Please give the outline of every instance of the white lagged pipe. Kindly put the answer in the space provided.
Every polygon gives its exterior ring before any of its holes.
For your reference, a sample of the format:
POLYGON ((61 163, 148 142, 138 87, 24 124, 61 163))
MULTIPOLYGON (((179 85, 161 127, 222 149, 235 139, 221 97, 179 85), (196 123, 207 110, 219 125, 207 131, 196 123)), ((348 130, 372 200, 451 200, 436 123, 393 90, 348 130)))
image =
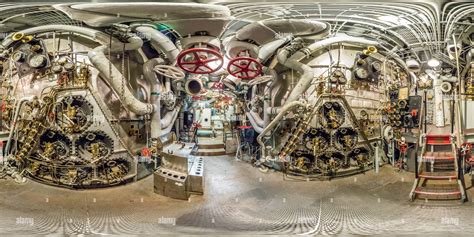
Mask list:
POLYGON ((155 66, 164 64, 164 60, 160 58, 153 58, 146 62, 143 66, 143 71, 144 77, 148 80, 151 87, 150 96, 150 101, 154 106, 154 112, 151 117, 151 139, 155 139, 162 135, 161 134, 162 127, 161 126, 161 115, 160 111, 161 107, 161 90, 162 84, 158 79, 155 72, 153 70, 155 66))
POLYGON ((246 114, 248 119, 251 124, 253 128, 257 133, 261 133, 263 130, 263 128, 259 125, 258 124, 255 120, 251 113, 247 112, 246 114))
MULTIPOLYGON (((47 25, 26 29, 20 32, 26 34, 33 34, 49 32, 72 32, 89 38, 102 44, 103 45, 97 47, 88 54, 90 61, 105 78, 112 88, 119 96, 123 104, 131 111, 139 115, 149 114, 153 112, 153 106, 150 104, 144 103, 135 98, 128 88, 129 87, 124 86, 122 94, 122 74, 112 65, 111 75, 109 75, 109 68, 110 62, 105 55, 109 50, 107 46, 109 44, 110 37, 105 33, 89 28, 65 25, 47 25)), ((141 47, 143 43, 141 39, 137 36, 133 36, 128 39, 128 43, 123 44, 116 39, 112 37, 110 52, 119 52, 125 49, 126 51, 135 50, 141 47)), ((11 36, 8 36, 2 43, 2 46, 5 50, 12 43, 11 36)))
POLYGON ((306 103, 298 101, 294 101, 292 102, 284 105, 281 109, 281 110, 275 118, 271 121, 269 125, 265 127, 265 128, 260 134, 257 138, 257 141, 261 147, 262 154, 261 158, 266 159, 265 154, 266 153, 265 149, 265 145, 263 142, 263 137, 275 127, 286 114, 289 111, 293 110, 298 107, 302 107, 306 106, 306 103))
MULTIPOLYGON (((122 102, 127 109, 136 114, 139 115, 151 114, 154 110, 154 106, 151 104, 145 103, 137 99, 123 82, 123 76, 119 70, 115 66, 111 65, 105 54, 109 52, 109 48, 104 45, 95 48, 87 54, 91 62, 94 66, 104 77, 104 78, 109 84, 119 97, 122 102)), ((126 51, 135 50, 141 47, 143 43, 141 39, 137 36, 133 36, 128 39, 128 43, 122 44, 112 44, 112 47, 110 48, 110 52, 118 52, 124 49, 126 51)))
POLYGON ((319 50, 327 47, 333 44, 345 43, 366 46, 371 45, 376 47, 379 43, 375 41, 369 40, 363 38, 355 37, 344 35, 339 35, 341 36, 337 36, 321 40, 314 43, 306 47, 299 50, 299 51, 292 55, 290 59, 293 60, 299 61, 319 50))
POLYGON ((135 30, 144 34, 150 36, 150 42, 153 47, 153 48, 161 50, 166 56, 169 60, 170 63, 174 63, 180 51, 178 49, 174 43, 165 35, 152 26, 146 25, 140 25, 142 26, 138 26, 135 30))
POLYGON ((290 53, 289 49, 283 48, 278 52, 277 57, 278 62, 283 65, 294 70, 295 70, 301 74, 301 76, 296 86, 293 88, 285 102, 285 105, 297 100, 298 100, 301 95, 306 91, 314 77, 314 72, 311 67, 305 64, 299 62, 295 60, 288 58, 290 53))

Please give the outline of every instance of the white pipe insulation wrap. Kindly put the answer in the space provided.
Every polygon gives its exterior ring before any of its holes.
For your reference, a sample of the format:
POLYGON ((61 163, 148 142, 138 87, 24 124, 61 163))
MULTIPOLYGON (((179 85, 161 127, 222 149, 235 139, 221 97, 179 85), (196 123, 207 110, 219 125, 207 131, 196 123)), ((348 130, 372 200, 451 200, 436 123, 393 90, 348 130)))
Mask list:
MULTIPOLYGON (((91 40, 96 41, 102 44, 109 44, 109 36, 106 34, 100 31, 88 28, 75 26, 65 25, 45 25, 43 26, 34 27, 26 29, 19 31, 26 35, 30 35, 39 33, 52 32, 71 32, 79 34, 85 36, 89 37, 91 40)), ((10 34, 3 40, 1 45, 3 49, 7 48, 13 43, 12 36, 14 33, 10 34)))
POLYGON ((154 58, 144 63, 143 68, 143 72, 144 76, 149 82, 151 87, 150 96, 150 101, 154 106, 154 112, 151 117, 151 139, 155 139, 162 135, 161 134, 162 127, 161 126, 161 115, 160 111, 161 105, 160 106, 161 98, 161 89, 162 85, 156 76, 156 74, 153 70, 155 66, 165 64, 164 60, 160 58, 154 58))
POLYGON ((255 120, 251 113, 247 112, 246 114, 248 119, 249 119, 249 121, 252 125, 253 129, 258 133, 261 133, 263 130, 264 129, 260 126, 258 124, 255 120))
MULTIPOLYGON (((16 129, 17 122, 16 120, 18 119, 19 113, 23 103, 28 101, 32 101, 34 99, 38 97, 34 96, 28 96, 20 99, 16 104, 15 115, 14 113, 13 120, 13 125, 11 129, 10 130, 6 146, 5 151, 6 153, 4 154, 9 154, 9 149, 10 151, 11 144, 13 141, 13 134, 16 129)), ((8 155, 6 155, 4 161, 7 161, 8 157, 8 155)))
POLYGON ((275 118, 271 121, 269 125, 265 127, 265 129, 261 132, 257 138, 257 141, 261 147, 261 150, 262 154, 261 158, 266 159, 267 159, 265 153, 265 145, 262 140, 265 135, 273 129, 286 114, 287 112, 299 107, 305 107, 307 104, 304 102, 298 101, 294 101, 292 102, 284 105, 281 109, 281 110, 275 118))
MULTIPOLYGON (((91 62, 98 71, 103 75, 105 79, 116 93, 126 108, 132 112, 138 115, 142 115, 151 114, 154 110, 154 105, 142 102, 135 97, 128 88, 123 82, 123 76, 119 70, 114 66, 109 64, 110 62, 105 55, 109 50, 108 46, 103 45, 97 47, 88 53, 88 56, 91 62)), ((138 36, 132 36, 128 39, 128 43, 122 44, 112 44, 112 47, 110 48, 110 52, 118 52, 124 49, 127 51, 139 49, 142 46, 143 42, 138 36)))
POLYGON ((264 62, 270 58, 275 52, 277 49, 281 47, 291 39, 290 37, 284 37, 286 38, 281 38, 267 43, 260 47, 260 49, 258 53, 258 59, 260 62, 264 62))
POLYGON ((288 104, 299 99, 303 93, 307 90, 311 83, 314 77, 314 72, 312 68, 305 64, 299 62, 295 60, 288 58, 290 51, 285 48, 279 51, 277 55, 277 59, 279 63, 300 73, 301 76, 296 86, 293 88, 284 104, 288 104))
MULTIPOLYGON (((106 45, 108 45, 110 37, 104 33, 93 29, 81 27, 65 25, 47 25, 43 26, 35 27, 21 31, 25 34, 32 34, 48 32, 71 32, 86 36, 104 45, 97 47, 88 53, 89 58, 91 62, 102 75, 104 75, 105 79, 112 87, 117 92, 121 92, 122 80, 122 74, 112 65, 112 74, 109 76, 109 65, 110 61, 106 58, 105 53, 109 51, 106 45)), ((130 110, 135 113, 141 115, 148 114, 153 112, 153 106, 142 102, 135 98, 128 88, 125 85, 122 97, 121 93, 117 93, 121 98, 122 103, 130 110)), ((124 44, 113 38, 110 51, 113 52, 118 52, 124 49, 127 51, 131 50, 135 50, 141 47, 143 43, 141 39, 137 36, 133 36, 128 39, 129 42, 124 44)), ((1 43, 3 48, 8 47, 12 42, 11 37, 9 37, 1 43)))
POLYGON ((309 87, 314 76, 313 70, 305 64, 299 62, 299 61, 317 51, 333 44, 342 43, 347 43, 361 45, 378 45, 378 42, 356 37, 348 36, 337 36, 318 41, 306 47, 301 49, 295 53, 289 58, 289 51, 285 48, 280 51, 277 55, 278 62, 290 68, 299 72, 302 75, 297 84, 293 89, 284 104, 290 103, 298 99, 309 87))
POLYGON ((180 51, 178 49, 174 43, 165 35, 153 27, 145 25, 141 26, 137 26, 136 31, 143 33, 145 35, 149 35, 150 37, 150 41, 153 48, 161 50, 166 56, 169 60, 170 63, 174 63, 180 51))
POLYGON ((166 129, 171 125, 174 123, 176 116, 178 113, 179 108, 177 108, 165 114, 161 120, 161 127, 162 129, 166 129))
POLYGON ((247 113, 251 116, 252 116, 253 119, 258 126, 263 128, 264 126, 265 128, 265 124, 264 121, 258 113, 258 112, 251 110, 251 111, 247 113))
POLYGON ((341 36, 337 36, 321 40, 314 43, 306 47, 299 50, 299 51, 292 55, 290 59, 293 60, 299 61, 319 50, 327 47, 333 44, 345 43, 366 46, 370 46, 368 45, 376 46, 380 44, 376 41, 368 40, 363 38, 344 35, 339 35, 341 36))

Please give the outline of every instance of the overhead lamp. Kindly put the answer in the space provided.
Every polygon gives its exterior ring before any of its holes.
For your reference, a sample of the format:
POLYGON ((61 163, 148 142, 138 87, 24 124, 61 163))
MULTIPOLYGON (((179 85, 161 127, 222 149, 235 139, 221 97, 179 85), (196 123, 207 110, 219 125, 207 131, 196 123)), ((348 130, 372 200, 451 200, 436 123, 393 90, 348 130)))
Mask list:
POLYGON ((378 19, 384 21, 395 23, 398 23, 399 19, 399 17, 398 16, 390 15, 382 15, 384 16, 379 16, 378 19))
POLYGON ((431 67, 432 68, 438 67, 440 65, 440 61, 439 60, 435 58, 431 58, 427 63, 427 65, 431 67))

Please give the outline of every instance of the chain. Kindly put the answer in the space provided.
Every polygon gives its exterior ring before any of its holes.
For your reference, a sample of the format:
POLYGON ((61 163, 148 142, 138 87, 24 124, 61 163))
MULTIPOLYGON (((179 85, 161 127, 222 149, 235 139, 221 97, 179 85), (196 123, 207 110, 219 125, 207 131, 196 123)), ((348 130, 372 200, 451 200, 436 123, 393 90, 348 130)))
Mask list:
MULTIPOLYGON (((125 69, 125 44, 123 44, 122 56, 121 69, 121 85, 120 98, 124 98, 124 94, 125 88, 124 90, 125 84, 125 75, 124 77, 125 69)), ((120 115, 122 111, 122 106, 120 106, 119 114, 118 119, 120 123, 120 115)))

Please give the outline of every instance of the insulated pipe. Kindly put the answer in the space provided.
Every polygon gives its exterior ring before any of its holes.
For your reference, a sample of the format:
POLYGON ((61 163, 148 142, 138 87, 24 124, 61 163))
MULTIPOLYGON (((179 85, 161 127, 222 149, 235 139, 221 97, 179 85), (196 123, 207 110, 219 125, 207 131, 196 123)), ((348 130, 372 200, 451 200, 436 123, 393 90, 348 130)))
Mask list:
MULTIPOLYGON (((47 25, 43 26, 40 26, 26 29, 19 31, 27 35, 53 31, 56 32, 71 32, 86 36, 90 38, 91 40, 96 41, 102 44, 109 44, 109 36, 102 32, 93 29, 82 27, 73 26, 67 25, 47 25)), ((12 37, 13 33, 7 36, 2 42, 1 47, 2 50, 7 49, 13 42, 12 37)), ((116 39, 112 39, 116 41, 116 39)))
POLYGON ((265 128, 264 121, 261 117, 257 112, 251 110, 251 111, 247 113, 251 116, 252 116, 255 122, 258 126, 263 128, 264 126, 265 128))
MULTIPOLYGON (((105 79, 117 93, 122 91, 122 82, 121 80, 123 76, 114 66, 110 67, 113 74, 109 75, 109 69, 110 61, 105 56, 105 52, 109 52, 107 45, 110 38, 107 34, 99 31, 87 28, 74 26, 62 25, 45 25, 47 26, 42 26, 31 28, 21 31, 26 34, 33 34, 52 31, 71 32, 86 36, 94 40, 99 42, 103 45, 97 47, 88 53, 89 58, 91 62, 102 75, 104 75, 105 79)), ((122 102, 128 109, 137 114, 140 115, 148 114, 153 112, 153 106, 150 104, 144 103, 135 98, 126 85, 123 89, 123 95, 118 93, 122 102)), ((114 39, 112 40, 111 45, 110 52, 118 52, 124 50, 135 50, 141 47, 143 42, 138 36, 133 36, 128 39, 130 41, 124 44, 114 39)), ((12 42, 11 36, 8 36, 2 43, 2 48, 8 48, 12 42)))
POLYGON ((254 129, 257 133, 262 133, 263 129, 262 127, 258 125, 254 119, 254 117, 248 112, 246 113, 248 120, 249 118, 249 121, 252 125, 254 129))
POLYGON ((169 127, 174 122, 174 118, 175 118, 178 111, 178 109, 175 109, 167 113, 162 117, 161 121, 161 125, 162 129, 165 129, 169 127))
POLYGON ((146 34, 150 35, 150 42, 153 47, 153 48, 161 50, 166 56, 169 60, 170 63, 174 63, 180 51, 179 51, 174 43, 165 35, 159 31, 155 28, 149 25, 140 25, 142 26, 138 26, 135 30, 144 34, 146 34))
POLYGON ((163 125, 167 125, 166 124, 162 124, 162 129, 162 134, 166 134, 170 133, 173 127, 172 124, 174 124, 173 121, 175 121, 179 113, 179 107, 178 107, 171 113, 167 113, 165 116, 169 115, 167 114, 172 114, 171 119, 166 119, 168 123, 169 120, 169 124, 167 126, 163 126, 163 125))
POLYGON ((289 80, 287 80, 279 76, 275 70, 270 70, 270 73, 273 77, 272 89, 271 88, 272 101, 271 105, 272 107, 277 106, 281 106, 281 103, 288 90, 289 86, 289 80))
MULTIPOLYGON (((10 130, 6 146, 5 148, 6 154, 8 154, 10 149, 14 131, 15 131, 18 117, 19 116, 19 112, 23 103, 29 101, 33 100, 36 96, 27 96, 29 97, 24 97, 20 99, 17 103, 17 105, 13 119, 13 126, 10 130)), ((5 162, 8 158, 8 155, 7 155, 5 159, 5 162)))
POLYGON ((148 80, 151 87, 150 97, 150 101, 154 106, 154 112, 151 117, 151 139, 155 139, 161 136, 161 115, 160 111, 161 105, 160 106, 161 98, 161 87, 162 87, 161 83, 156 76, 156 74, 153 70, 155 66, 165 64, 164 60, 160 58, 154 58, 149 60, 143 64, 143 71, 144 77, 148 80))
POLYGON ((472 59, 472 55, 474 51, 474 48, 470 48, 472 49, 466 54, 466 65, 461 73, 461 78, 465 78, 469 68, 470 68, 471 61, 472 59))
MULTIPOLYGON (((264 113, 263 122, 263 126, 261 127, 267 127, 270 122, 270 115, 271 114, 267 113, 267 108, 270 108, 271 106, 271 98, 268 98, 268 95, 264 95, 264 106, 263 115, 264 113)), ((268 83, 265 87, 265 91, 270 91, 270 97, 271 95, 271 91, 270 89, 271 87, 268 83)))
POLYGON ((346 43, 366 45, 378 45, 378 42, 367 40, 362 38, 358 38, 349 36, 337 36, 318 41, 300 50, 288 58, 289 54, 289 50, 286 48, 279 52, 277 56, 278 62, 288 67, 297 71, 302 75, 296 86, 292 90, 285 103, 286 104, 296 100, 307 90, 310 85, 313 78, 313 72, 310 67, 304 64, 299 62, 299 61, 317 51, 321 49, 337 43, 346 43))
POLYGON ((284 37, 286 38, 281 38, 265 44, 266 45, 261 46, 261 47, 258 53, 258 58, 260 62, 264 62, 269 59, 272 54, 279 48, 290 40, 290 37, 284 37))
POLYGON ((123 45, 117 44, 112 44, 112 47, 110 49, 105 45, 98 46, 88 53, 88 56, 91 62, 99 72, 103 75, 105 79, 117 94, 124 105, 127 109, 136 114, 139 115, 151 114, 154 110, 154 106, 152 104, 144 103, 137 99, 125 85, 123 85, 123 76, 119 70, 114 66, 110 62, 105 55, 110 50, 110 52, 118 52, 124 49, 125 51, 136 50, 142 46, 143 42, 138 36, 133 36, 128 39, 128 42, 123 45))
POLYGON ((327 47, 333 44, 346 43, 360 45, 371 45, 375 46, 380 44, 379 43, 375 41, 368 40, 363 38, 355 37, 345 35, 343 36, 337 36, 318 41, 300 50, 291 56, 291 60, 294 60, 299 61, 310 55, 316 51, 327 47))
POLYGON ((306 103, 298 101, 294 101, 292 102, 284 105, 279 113, 272 121, 269 125, 265 127, 265 129, 261 132, 257 138, 257 141, 261 147, 262 155, 261 157, 265 159, 265 145, 262 140, 265 135, 275 127, 286 114, 288 111, 292 110, 297 107, 301 107, 306 106, 306 103))
MULTIPOLYGON (((151 138, 157 138, 162 135, 167 133, 162 130, 168 130, 169 126, 173 123, 176 114, 179 109, 178 105, 174 110, 168 112, 163 116, 161 116, 161 97, 163 88, 161 83, 156 77, 154 70, 153 70, 155 66, 163 64, 165 62, 159 58, 154 58, 146 62, 143 67, 145 79, 149 80, 152 88, 151 97, 151 101, 154 105, 156 111, 152 114, 151 133, 151 138)), ((170 81, 166 79, 164 88, 166 92, 171 91, 170 81)))
MULTIPOLYGON (((264 127, 266 126, 263 119, 262 119, 260 115, 257 111, 252 109, 249 113, 253 118, 255 122, 258 126, 263 128, 264 127)), ((251 92, 251 96, 252 98, 256 96, 257 94, 257 89, 258 89, 257 85, 253 85, 252 88, 251 92)), ((264 107, 264 112, 265 110, 265 105, 264 107)))
POLYGON ((301 75, 301 76, 296 86, 293 88, 285 102, 285 105, 297 100, 298 100, 302 93, 306 91, 310 85, 314 77, 314 73, 311 67, 305 64, 299 62, 293 59, 288 58, 290 52, 288 48, 285 48, 278 52, 277 57, 278 62, 283 65, 294 70, 298 71, 301 75))

